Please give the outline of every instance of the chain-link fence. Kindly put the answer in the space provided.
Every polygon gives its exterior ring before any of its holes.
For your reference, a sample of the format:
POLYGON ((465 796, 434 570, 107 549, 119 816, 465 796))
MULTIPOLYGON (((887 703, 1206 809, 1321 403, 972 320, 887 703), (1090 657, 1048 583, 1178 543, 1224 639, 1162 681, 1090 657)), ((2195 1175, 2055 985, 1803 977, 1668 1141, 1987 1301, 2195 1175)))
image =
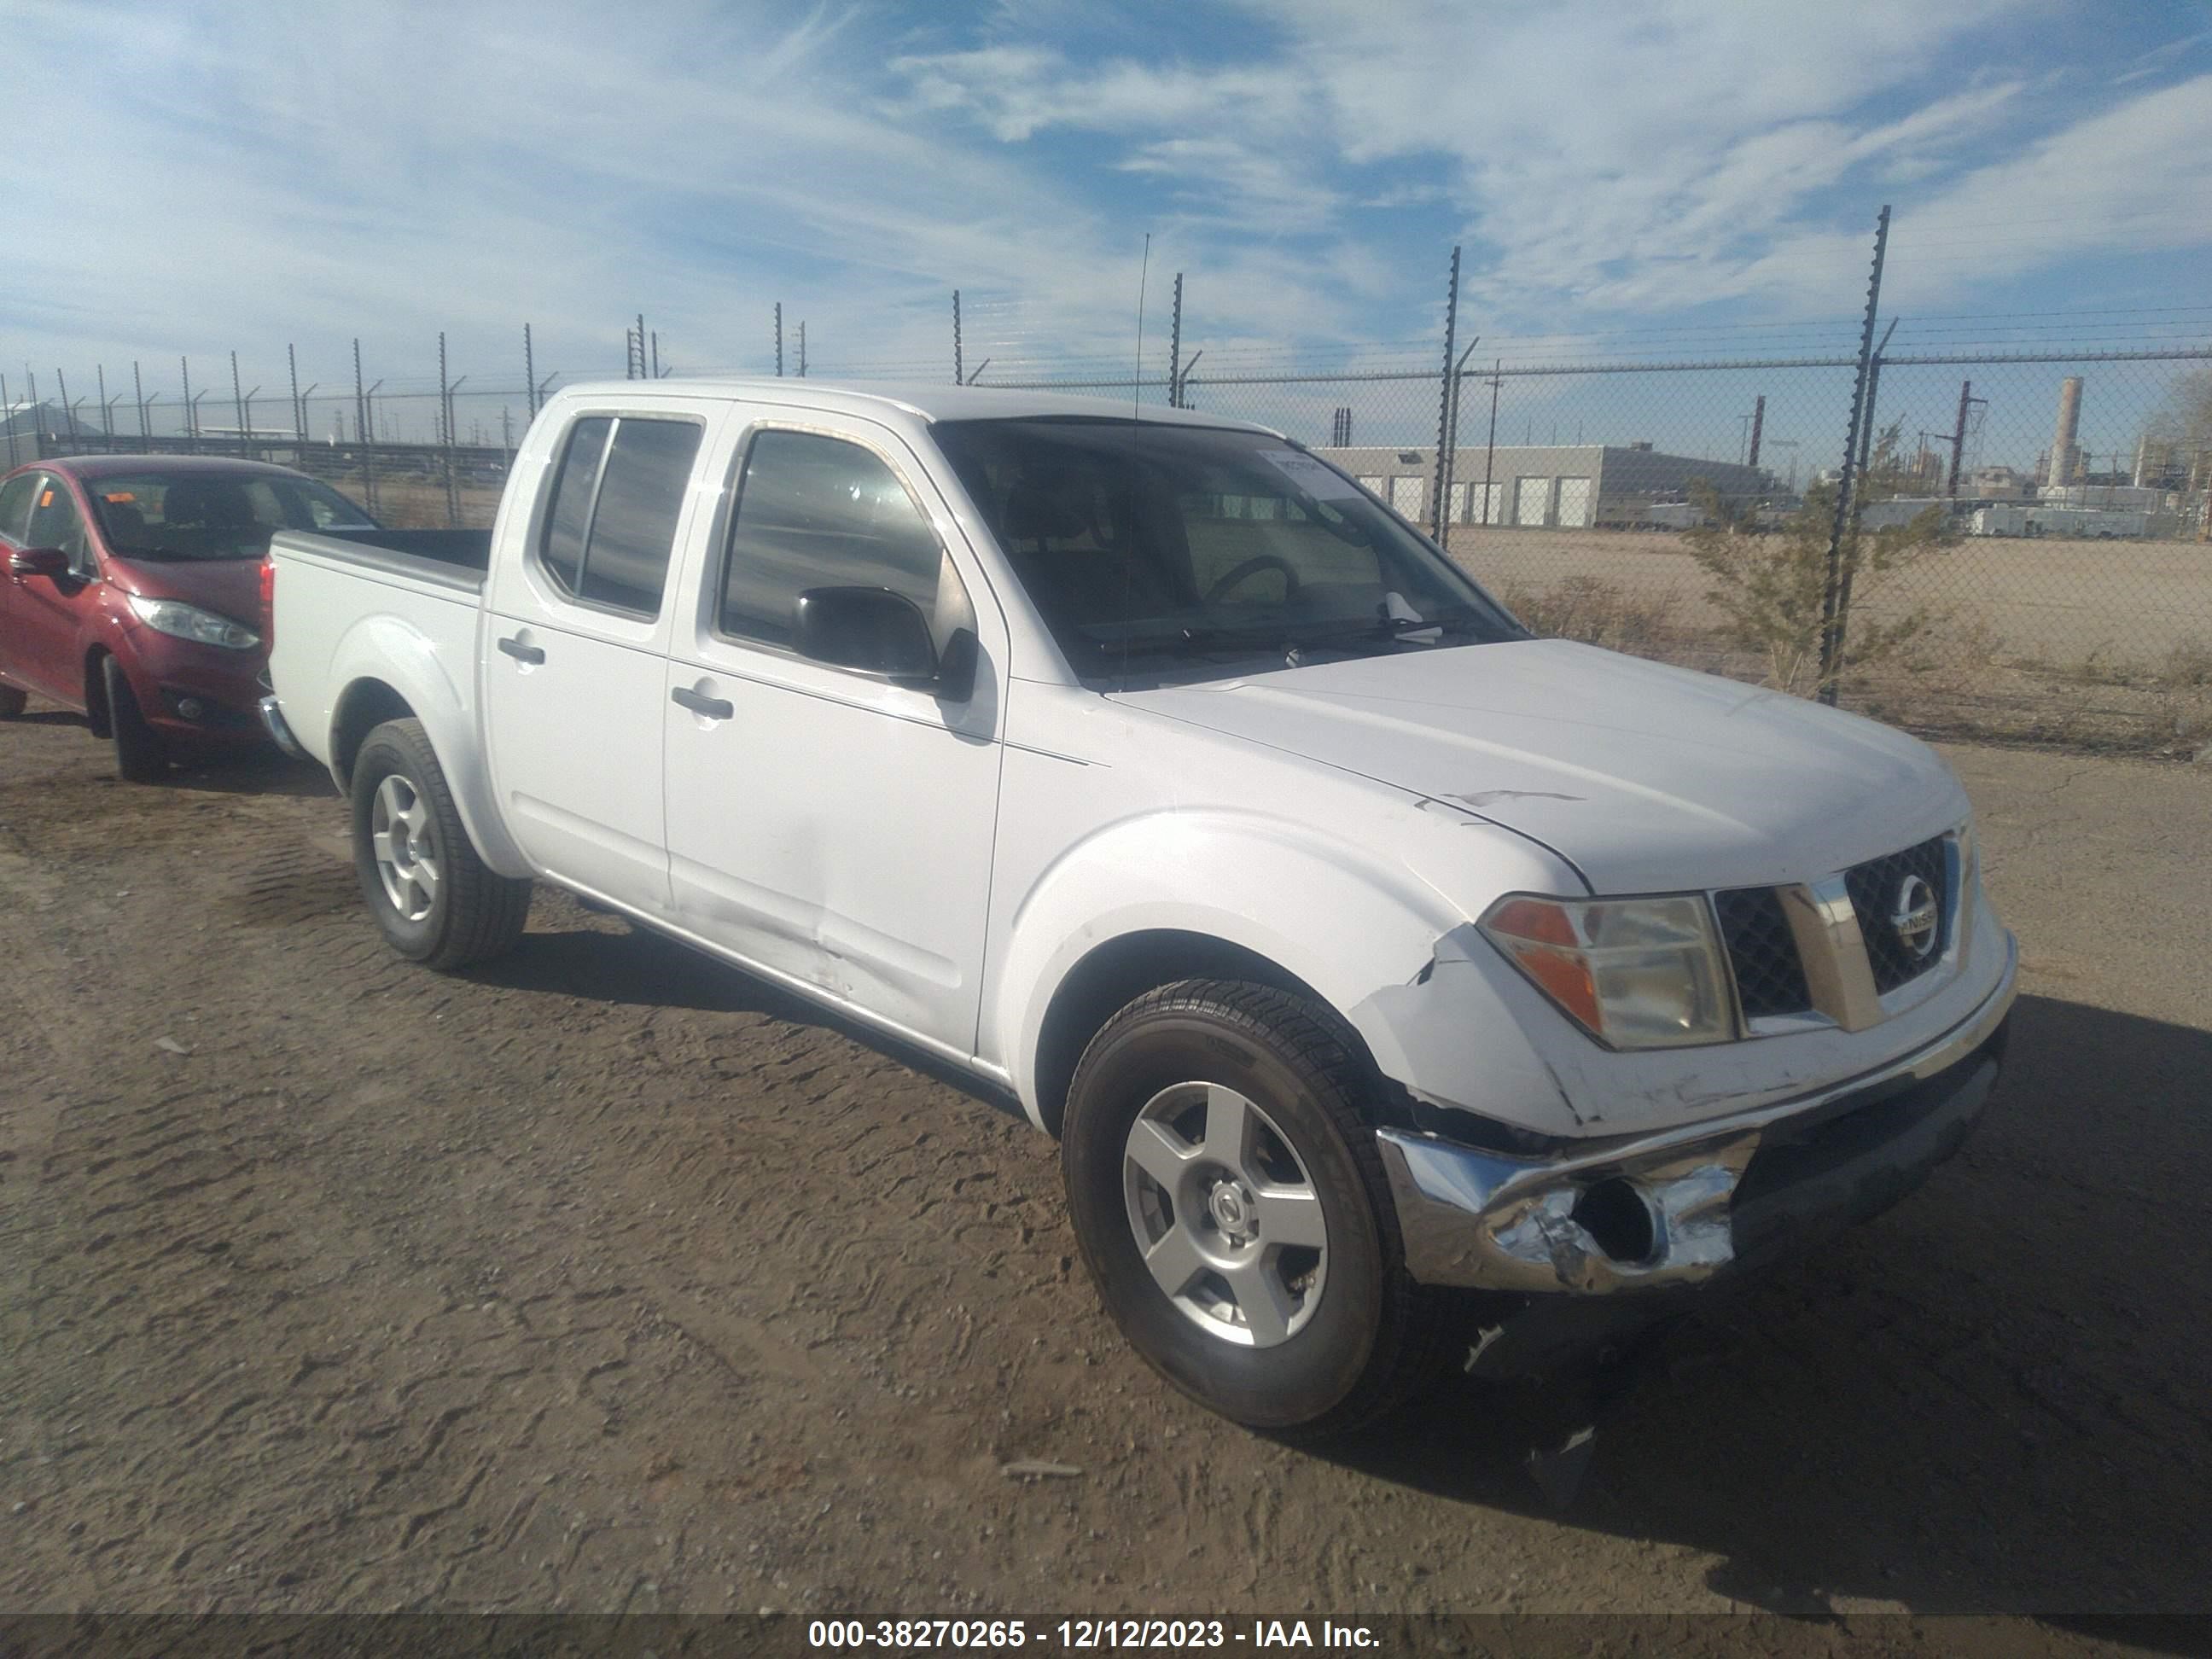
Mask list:
MULTIPOLYGON (((1534 627, 1854 706, 1924 731, 2191 753, 2212 740, 2212 309, 1920 319, 1893 332, 1862 362, 1850 329, 1713 328, 1713 338, 1758 341, 1759 355, 1690 358, 1679 335, 1644 356, 1587 341, 1474 342, 1448 375, 1439 350, 1413 341, 1296 359, 1260 341, 1198 344, 1175 314, 1147 338, 1142 376, 1108 357, 1053 351, 1049 326, 1025 307, 973 299, 945 362, 817 361, 813 375, 855 381, 953 378, 998 387, 1046 386, 1147 406, 1170 403, 1273 428, 1333 459, 1437 540, 1534 627)), ((8 458, 106 449, 242 454, 301 467, 349 492, 393 527, 489 525, 517 441, 552 386, 582 375, 540 374, 524 352, 519 374, 455 373, 255 393, 240 382, 150 398, 102 384, 106 419, 37 395, 9 404, 8 458)), ((665 368, 641 322, 631 340, 629 374, 665 368)))

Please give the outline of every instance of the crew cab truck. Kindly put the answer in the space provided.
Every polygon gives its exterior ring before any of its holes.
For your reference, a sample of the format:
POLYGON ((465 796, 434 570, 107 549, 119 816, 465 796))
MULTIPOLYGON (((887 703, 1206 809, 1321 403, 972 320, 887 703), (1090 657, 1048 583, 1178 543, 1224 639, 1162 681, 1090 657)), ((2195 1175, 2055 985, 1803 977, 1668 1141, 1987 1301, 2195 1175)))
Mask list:
POLYGON ((963 1070, 1059 1139, 1072 1221, 1099 1296, 1132 1344, 1166 1379, 1231 1419, 1282 1432, 1340 1431, 1401 1399, 1476 1307, 1477 1372, 1539 1364, 1564 1331, 1650 1316, 1885 1207, 1958 1146, 1997 1078, 2017 953, 1984 895, 1967 798, 1936 754, 1898 732, 1793 697, 1529 634, 1423 537, 1333 466, 1274 432, 1194 412, 970 388, 847 389, 780 380, 623 382, 563 389, 532 424, 488 537, 279 534, 273 542, 272 736, 325 764, 349 799, 361 890, 392 948, 434 969, 459 969, 514 945, 536 881, 549 881, 963 1070))

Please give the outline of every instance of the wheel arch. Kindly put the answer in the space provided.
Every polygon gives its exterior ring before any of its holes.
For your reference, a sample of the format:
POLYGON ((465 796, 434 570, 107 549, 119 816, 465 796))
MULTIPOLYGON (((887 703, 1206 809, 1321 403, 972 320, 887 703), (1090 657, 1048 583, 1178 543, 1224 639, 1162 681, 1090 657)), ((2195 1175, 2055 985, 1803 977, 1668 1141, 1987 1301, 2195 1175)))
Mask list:
MULTIPOLYGON (((1121 1009, 1152 990, 1187 979, 1231 979, 1270 986, 1336 1014, 1328 1000, 1297 974, 1260 951, 1215 934, 1181 927, 1150 927, 1123 933, 1098 945, 1074 963, 1056 986, 1040 1020, 1032 1073, 1035 1106, 1042 1127, 1057 1138, 1064 1118, 1067 1090, 1081 1055, 1093 1036, 1121 1009)), ((1364 1044, 1346 1024, 1345 1029, 1358 1044, 1361 1060, 1372 1066, 1364 1044)))

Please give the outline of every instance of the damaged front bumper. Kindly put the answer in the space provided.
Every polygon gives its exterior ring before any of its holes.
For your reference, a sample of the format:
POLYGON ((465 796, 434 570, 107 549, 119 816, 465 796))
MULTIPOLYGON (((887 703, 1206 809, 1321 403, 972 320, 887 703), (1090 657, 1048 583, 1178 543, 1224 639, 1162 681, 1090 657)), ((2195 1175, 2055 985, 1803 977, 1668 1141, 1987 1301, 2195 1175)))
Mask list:
POLYGON ((1395 1205, 1409 1273, 1422 1283, 1527 1293, 1600 1293, 1692 1285, 1757 1258, 1820 1240, 1889 1207, 1954 1151, 1977 1120, 2000 1069, 2005 1020, 2016 991, 2017 949, 2008 934, 2004 971, 1995 990, 1971 1016, 1941 1037, 1875 1071, 1806 1096, 1692 1125, 1577 1144, 1555 1157, 1524 1159, 1395 1127, 1377 1131, 1379 1148, 1395 1205))

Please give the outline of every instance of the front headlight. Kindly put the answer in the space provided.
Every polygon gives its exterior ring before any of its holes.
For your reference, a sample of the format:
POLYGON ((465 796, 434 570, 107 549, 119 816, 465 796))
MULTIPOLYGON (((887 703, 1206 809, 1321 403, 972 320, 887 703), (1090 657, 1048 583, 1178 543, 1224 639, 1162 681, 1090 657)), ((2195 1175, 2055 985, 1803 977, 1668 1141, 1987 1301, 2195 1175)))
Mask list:
POLYGON ((196 642, 241 651, 257 647, 261 641, 259 634, 234 621, 180 601, 131 595, 128 600, 131 610, 144 624, 163 634, 196 642))
POLYGON ((1729 978, 1705 896, 1577 900, 1510 894, 1492 906, 1478 924, 1483 933, 1536 987, 1593 1036, 1615 1049, 1711 1044, 1737 1036, 1729 978))

